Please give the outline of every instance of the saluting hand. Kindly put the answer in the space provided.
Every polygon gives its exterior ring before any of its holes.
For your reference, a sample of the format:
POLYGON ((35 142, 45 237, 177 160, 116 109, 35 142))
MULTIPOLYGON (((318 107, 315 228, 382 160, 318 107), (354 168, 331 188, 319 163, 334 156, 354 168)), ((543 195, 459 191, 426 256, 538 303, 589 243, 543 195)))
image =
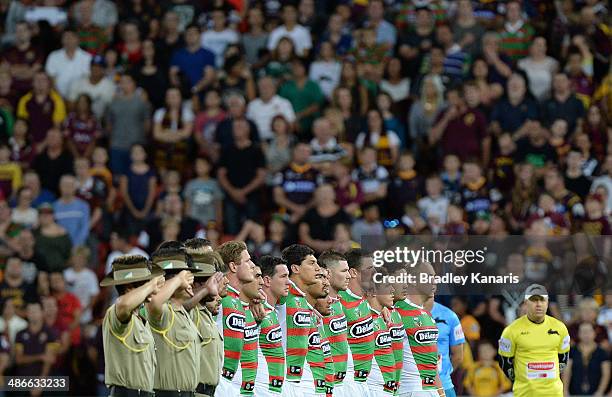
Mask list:
POLYGON ((213 297, 217 296, 219 291, 219 286, 221 283, 223 279, 224 275, 222 272, 217 272, 211 277, 209 277, 204 286, 207 290, 208 291, 207 295, 213 297))
POLYGON ((185 270, 182 270, 178 275, 178 276, 181 281, 181 288, 186 289, 187 289, 193 285, 194 277, 193 273, 189 271, 185 270))

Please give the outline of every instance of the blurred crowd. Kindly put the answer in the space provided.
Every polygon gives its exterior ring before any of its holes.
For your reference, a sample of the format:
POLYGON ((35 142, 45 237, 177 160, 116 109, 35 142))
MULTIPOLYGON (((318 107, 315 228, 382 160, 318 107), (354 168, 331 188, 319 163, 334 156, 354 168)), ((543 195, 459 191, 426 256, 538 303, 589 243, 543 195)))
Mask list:
MULTIPOLYGON (((205 236, 215 246, 231 238, 246 241, 252 256, 279 255, 281 247, 299 241, 320 252, 330 248, 343 252, 360 245, 364 236, 409 234, 505 236, 512 235, 565 236, 578 233, 594 236, 609 236, 612 207, 612 73, 608 2, 595 0, 517 1, 477 0, 302 0, 298 2, 231 0, 5 0, 0 2, 0 237, 0 375, 70 374, 74 393, 96 395, 96 383, 104 390, 99 320, 113 294, 97 287, 117 255, 150 253, 163 241, 205 236)), ((612 297, 601 289, 594 297, 577 298, 567 312, 556 314, 570 323, 575 346, 567 393, 592 395, 605 392, 610 375, 609 353, 612 334, 612 297)), ((461 318, 475 358, 488 356, 487 341, 495 346, 503 325, 512 320, 495 296, 475 303, 456 298, 451 305, 461 318)), ((467 370, 465 392, 479 395, 473 372, 467 370)))

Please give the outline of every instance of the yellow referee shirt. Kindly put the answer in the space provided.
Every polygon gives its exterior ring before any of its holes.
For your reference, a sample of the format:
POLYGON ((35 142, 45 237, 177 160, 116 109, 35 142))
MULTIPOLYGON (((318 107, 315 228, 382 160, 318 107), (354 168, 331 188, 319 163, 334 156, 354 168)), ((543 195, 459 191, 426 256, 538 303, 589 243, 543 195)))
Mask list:
POLYGON ((499 341, 499 355, 506 357, 514 357, 514 372, 515 376, 513 391, 515 397, 530 397, 534 396, 549 397, 563 397, 563 387, 560 377, 558 354, 565 353, 570 350, 570 338, 566 327, 561 321, 547 315, 542 324, 536 324, 530 321, 526 315, 519 318, 505 328, 499 341))

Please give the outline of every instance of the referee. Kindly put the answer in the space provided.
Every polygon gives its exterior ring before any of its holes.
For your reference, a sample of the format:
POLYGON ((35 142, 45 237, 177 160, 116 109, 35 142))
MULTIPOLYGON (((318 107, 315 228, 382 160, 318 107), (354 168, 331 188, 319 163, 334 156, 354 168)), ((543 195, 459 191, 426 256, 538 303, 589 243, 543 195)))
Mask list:
POLYGON ((113 286, 117 289, 119 296, 116 302, 106 312, 102 326, 105 363, 105 380, 110 389, 110 397, 154 397, 154 374, 157 363, 153 336, 147 320, 139 313, 139 309, 146 302, 151 300, 164 284, 163 271, 157 267, 151 267, 150 262, 144 257, 135 255, 117 257, 112 264, 112 271, 99 283, 102 287, 113 286))
POLYGON ((570 338, 566 326, 560 321, 546 314, 548 307, 548 293, 545 287, 537 284, 533 284, 526 289, 525 298, 527 314, 517 319, 505 328, 499 341, 499 356, 500 365, 509 379, 513 381, 513 393, 515 397, 529 397, 533 396, 554 397, 563 397, 563 385, 559 375, 567 364, 570 347, 570 338))

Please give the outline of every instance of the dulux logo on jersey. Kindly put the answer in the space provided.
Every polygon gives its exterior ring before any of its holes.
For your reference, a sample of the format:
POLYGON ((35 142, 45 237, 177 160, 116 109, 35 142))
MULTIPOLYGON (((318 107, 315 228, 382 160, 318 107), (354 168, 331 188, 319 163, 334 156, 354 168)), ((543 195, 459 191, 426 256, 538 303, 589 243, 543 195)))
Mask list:
POLYGON ((400 340, 403 340, 404 336, 404 331, 402 327, 398 326, 399 327, 395 327, 389 328, 389 333, 392 340, 396 341, 400 340))
POLYGON ((376 338, 375 343, 377 347, 389 347, 392 339, 391 336, 389 332, 382 332, 378 334, 376 338))
POLYGON ((243 331, 245 326, 245 316, 241 314, 237 313, 231 313, 227 316, 226 321, 226 325, 230 330, 237 331, 243 331))
POLYGON ((281 341, 282 337, 282 331, 279 325, 268 332, 265 336, 266 340, 271 343, 275 343, 281 341))
POLYGON ((343 332, 347 330, 347 322, 346 317, 342 316, 342 317, 337 318, 330 321, 329 325, 331 332, 335 333, 339 333, 343 332))
POLYGON ((293 316, 293 320, 296 326, 310 326, 311 322, 311 316, 310 312, 304 311, 298 311, 300 312, 296 312, 293 316))
POLYGON ((417 342, 421 344, 429 344, 436 343, 438 339, 438 330, 436 329, 420 329, 415 332, 414 337, 416 341, 417 342))
POLYGON ((314 347, 321 347, 321 341, 320 334, 317 332, 310 334, 308 342, 309 346, 314 347))
POLYGON ((321 345, 322 351, 324 355, 330 355, 331 353, 331 347, 330 342, 326 340, 327 341, 322 342, 321 345))
POLYGON ((244 341, 246 342, 248 341, 252 341, 257 339, 259 334, 259 328, 255 322, 254 324, 249 326, 244 329, 244 341))
POLYGON ((354 324, 350 327, 349 334, 354 338, 358 338, 368 336, 373 333, 373 322, 371 317, 354 324))

